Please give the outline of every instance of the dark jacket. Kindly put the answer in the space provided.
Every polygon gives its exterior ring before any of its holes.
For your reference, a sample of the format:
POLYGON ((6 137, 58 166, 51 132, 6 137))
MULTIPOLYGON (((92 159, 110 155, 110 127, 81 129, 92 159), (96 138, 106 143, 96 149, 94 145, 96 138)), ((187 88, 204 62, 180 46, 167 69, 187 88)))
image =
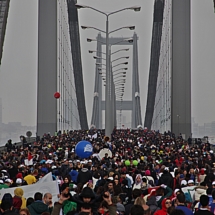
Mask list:
POLYGON ((48 212, 48 213, 50 212, 48 206, 41 201, 36 201, 34 202, 27 207, 29 210, 31 215, 40 215, 44 212, 48 212))
POLYGON ((79 174, 77 170, 71 170, 69 174, 72 180, 72 181, 76 183, 77 181, 78 174, 79 174))
POLYGON ((160 178, 159 177, 158 185, 160 185, 164 184, 171 188, 172 189, 173 189, 174 181, 173 177, 172 177, 171 173, 170 173, 166 171, 164 171, 164 172, 160 178))
POLYGON ((100 196, 96 196, 92 190, 91 188, 87 187, 85 187, 82 191, 80 195, 75 195, 70 198, 70 200, 77 203, 77 210, 80 211, 81 206, 84 204, 83 199, 83 197, 87 198, 91 198, 90 204, 92 205, 93 214, 97 214, 98 213, 97 210, 101 201, 101 197, 100 196))
POLYGON ((156 196, 151 196, 146 203, 149 207, 152 214, 154 214, 157 210, 161 209, 158 207, 158 205, 156 201, 156 196))
POLYGON ((86 168, 82 168, 77 177, 77 184, 80 183, 84 184, 83 185, 89 181, 90 180, 92 180, 92 175, 90 171, 86 168))
POLYGON ((13 211, 15 210, 7 210, 9 211, 5 211, 5 212, 1 214, 4 215, 18 215, 20 214, 13 211))

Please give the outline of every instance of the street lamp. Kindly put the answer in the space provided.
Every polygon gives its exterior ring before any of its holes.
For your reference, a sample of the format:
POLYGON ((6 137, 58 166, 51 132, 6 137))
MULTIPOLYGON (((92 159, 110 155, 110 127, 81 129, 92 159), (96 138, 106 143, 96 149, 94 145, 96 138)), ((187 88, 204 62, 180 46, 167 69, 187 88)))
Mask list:
POLYGON ((113 60, 112 63, 120 59, 125 59, 123 58, 128 59, 129 59, 129 56, 124 56, 126 57, 120 57, 116 59, 113 60))
POLYGON ((100 63, 96 63, 96 65, 102 65, 107 66, 104 64, 100 63))
POLYGON ((96 52, 104 54, 107 54, 103 52, 99 52, 94 50, 89 50, 89 53, 95 53, 93 52, 98 53, 96 52))
MULTIPOLYGON (((118 52, 123 51, 129 51, 129 48, 125 48, 127 49, 120 49, 110 54, 112 55, 118 52)), ((89 50, 89 53, 98 53, 96 52, 98 51, 93 50, 89 50)), ((105 54, 107 53, 102 52, 97 52, 99 53, 105 54)), ((92 39, 93 41, 96 39, 92 39)), ((91 40, 91 39, 90 38, 90 40, 91 40)))
POLYGON ((116 67, 123 64, 127 65, 129 63, 127 62, 122 62, 124 63, 120 63, 116 65, 112 66, 112 68, 116 67))
MULTIPOLYGON (((116 59, 115 59, 112 61, 110 62, 112 63, 118 60, 123 59, 129 59, 129 56, 122 56, 124 57, 120 57, 116 59)), ((105 60, 107 59, 97 56, 93 56, 94 59, 100 59, 105 60)))
POLYGON ((127 82, 126 81, 126 79, 122 79, 115 81, 114 84, 122 82, 123 83, 127 82))
POLYGON ((119 73, 114 73, 113 76, 115 76, 119 74, 126 74, 126 72, 117 72, 119 73))
POLYGON ((127 66, 126 68, 121 68, 113 71, 113 73, 114 73, 120 70, 128 70, 127 66))
MULTIPOLYGON (((123 26, 125 27, 121 27, 116 29, 109 32, 107 33, 110 34, 119 30, 124 29, 134 30, 135 28, 135 26, 123 26)), ((106 33, 106 32, 98 28, 91 26, 81 26, 81 27, 83 30, 88 29, 93 29, 101 32, 106 33)))
POLYGON ((129 48, 125 48, 127 49, 120 49, 110 54, 112 55, 121 51, 129 51, 129 48))
POLYGON ((95 59, 99 59, 106 60, 106 59, 101 57, 95 56, 92 57, 95 59))
MULTIPOLYGON (((114 45, 118 44, 122 42, 127 42, 132 43, 133 42, 133 38, 128 38, 121 40, 116 42, 116 43, 111 44, 109 45, 114 45)), ((91 38, 87 38, 87 42, 90 42, 95 41, 99 42, 103 44, 107 44, 106 43, 100 40, 95 39, 91 38)), ((121 28, 116 29, 119 30, 123 28, 121 28)), ((91 28, 93 28, 92 26, 91 28)), ((97 30, 99 30, 98 28, 97 30)), ((102 31, 101 29, 100 31, 102 31)))
POLYGON ((79 4, 75 4, 78 9, 84 8, 88 8, 93 10, 106 16, 106 29, 105 34, 106 32, 106 79, 107 83, 105 91, 105 135, 110 137, 111 139, 111 134, 113 129, 114 119, 113 121, 112 117, 114 114, 112 109, 113 105, 112 88, 112 73, 110 69, 110 59, 109 40, 109 16, 120 12, 125 10, 129 10, 140 11, 141 7, 137 6, 130 7, 124 8, 121 9, 110 13, 106 13, 97 9, 93 7, 79 4))

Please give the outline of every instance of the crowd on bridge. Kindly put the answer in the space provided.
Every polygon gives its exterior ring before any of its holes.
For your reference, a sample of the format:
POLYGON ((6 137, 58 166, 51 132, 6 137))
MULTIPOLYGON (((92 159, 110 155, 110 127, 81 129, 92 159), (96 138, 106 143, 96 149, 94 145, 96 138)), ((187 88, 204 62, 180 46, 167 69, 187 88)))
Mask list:
POLYGON ((27 143, 23 137, 23 146, 16 146, 10 139, 6 144, 6 150, 0 154, 0 192, 1 204, 0 208, 3 215, 40 215, 101 215, 164 215, 168 214, 175 215, 200 215, 215 214, 215 157, 210 143, 198 139, 193 143, 191 138, 184 140, 181 135, 176 135, 170 132, 162 134, 158 131, 153 131, 145 129, 115 129, 110 137, 106 137, 103 130, 92 129, 88 131, 80 130, 63 132, 59 131, 56 136, 46 134, 31 144, 27 143), (59 187, 58 201, 54 202, 52 198, 53 192, 44 193, 35 191, 31 197, 25 198, 24 187, 29 187, 40 182, 46 175, 51 173, 53 179, 59 187), (94 149, 91 156, 87 158, 78 157, 75 151, 76 145, 83 140, 89 141, 94 149), (100 152, 104 149, 109 152, 101 156, 100 152), (12 189, 13 193, 8 191, 12 189), (5 191, 3 196, 1 192, 5 191))

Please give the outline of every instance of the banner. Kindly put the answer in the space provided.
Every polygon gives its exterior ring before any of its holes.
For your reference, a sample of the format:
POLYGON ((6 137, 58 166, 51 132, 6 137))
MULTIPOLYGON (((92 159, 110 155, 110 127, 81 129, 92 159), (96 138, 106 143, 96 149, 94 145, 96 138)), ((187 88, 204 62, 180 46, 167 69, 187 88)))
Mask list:
POLYGON ((33 164, 33 159, 30 160, 26 159, 24 161, 26 166, 34 165, 33 164))
POLYGON ((36 183, 39 184, 47 182, 52 182, 53 181, 52 174, 51 172, 47 174, 36 183))
MULTIPOLYGON (((57 196, 59 193, 59 188, 57 182, 58 181, 51 181, 53 182, 38 183, 30 185, 22 186, 21 186, 18 188, 22 188, 24 192, 24 195, 23 195, 26 199, 26 200, 30 197, 34 198, 34 194, 37 192, 39 192, 43 194, 43 195, 46 193, 51 193, 52 195, 52 201, 54 202, 58 201, 58 197, 57 196)), ((1 189, 0 192, 0 198, 1 200, 5 193, 10 193, 13 197, 14 195, 14 190, 18 187, 13 187, 15 188, 11 188, 1 189)))

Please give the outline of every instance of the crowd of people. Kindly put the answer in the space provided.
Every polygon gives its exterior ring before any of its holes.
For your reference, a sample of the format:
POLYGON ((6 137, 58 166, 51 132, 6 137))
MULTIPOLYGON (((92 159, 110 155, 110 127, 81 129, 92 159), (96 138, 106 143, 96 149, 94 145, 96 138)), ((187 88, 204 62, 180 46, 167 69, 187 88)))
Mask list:
POLYGON ((133 129, 114 130, 111 137, 105 137, 104 130, 93 129, 88 131, 79 130, 63 132, 59 131, 55 137, 47 134, 30 144, 26 142, 24 136, 22 146, 17 146, 10 140, 5 144, 6 150, 1 152, 0 167, 0 195, 2 189, 14 188, 14 194, 6 193, 1 197, 1 214, 6 215, 13 215, 17 214, 24 215, 96 215, 171 215, 200 215, 215 214, 215 157, 211 145, 207 141, 203 142, 199 139, 193 142, 191 138, 184 140, 181 134, 177 136, 169 131, 162 134, 158 131, 152 131, 145 129, 133 129), (34 196, 26 198, 22 186, 31 186, 39 181, 51 171, 52 177, 58 184, 59 188, 58 202, 53 202, 51 193, 45 193, 35 192, 34 196), (78 142, 84 140, 89 141, 93 147, 93 154, 87 158, 81 158, 76 155, 75 148, 78 142), (106 153, 102 158, 99 152, 104 149, 108 149, 111 153, 106 153))

